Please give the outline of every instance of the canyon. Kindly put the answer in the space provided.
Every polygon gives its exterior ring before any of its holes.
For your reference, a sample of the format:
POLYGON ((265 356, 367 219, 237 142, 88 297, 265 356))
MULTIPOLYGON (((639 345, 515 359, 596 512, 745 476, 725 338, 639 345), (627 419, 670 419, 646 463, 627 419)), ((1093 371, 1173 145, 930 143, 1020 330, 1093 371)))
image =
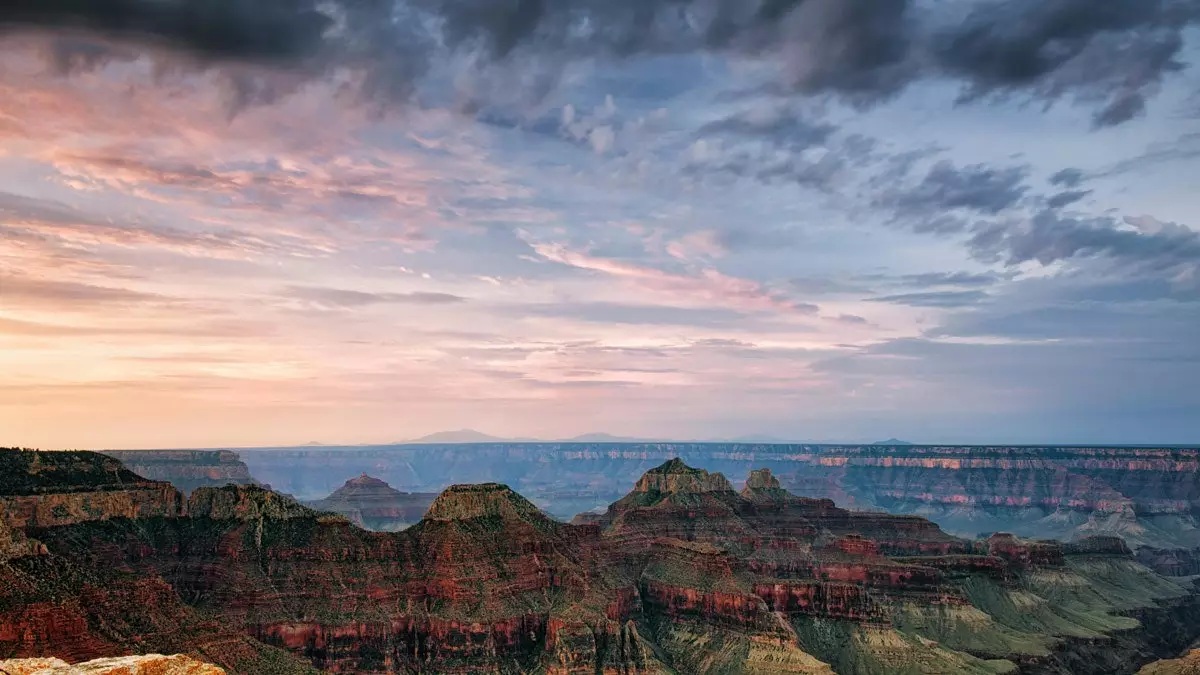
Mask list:
POLYGON ((1122 536, 1134 549, 1145 546, 1165 550, 1200 549, 1200 450, 1195 448, 757 444, 753 443, 503 443, 493 443, 214 450, 195 467, 188 467, 200 451, 183 451, 176 462, 167 451, 111 453, 148 477, 172 482, 187 494, 199 473, 214 477, 207 486, 259 481, 307 502, 324 499, 349 480, 364 473, 407 493, 436 493, 453 483, 493 481, 509 485, 556 518, 569 519, 579 512, 602 509, 619 498, 648 469, 674 457, 735 478, 757 468, 771 468, 784 488, 805 496, 829 498, 842 508, 921 515, 953 534, 973 538, 1004 530, 1024 537, 1068 540, 1095 535, 1122 536))
POLYGON ((509 486, 493 481, 447 486, 415 525, 398 532, 369 532, 342 515, 315 510, 255 483, 196 487, 186 498, 168 484, 144 479, 112 459, 97 454, 0 451, 0 512, 9 551, 0 566, 0 658, 58 657, 70 662, 131 653, 182 653, 238 673, 352 673, 836 673, 841 674, 1134 672, 1157 659, 1172 659, 1200 636, 1200 597, 1185 579, 1163 576, 1142 564, 1121 537, 1091 534, 1065 544, 1002 534, 963 539, 920 516, 844 509, 828 496, 795 494, 769 466, 750 469, 739 484, 673 456, 648 467, 610 505, 558 521, 509 486), (1079 670, 1101 647, 1121 656, 1116 670, 1079 670))

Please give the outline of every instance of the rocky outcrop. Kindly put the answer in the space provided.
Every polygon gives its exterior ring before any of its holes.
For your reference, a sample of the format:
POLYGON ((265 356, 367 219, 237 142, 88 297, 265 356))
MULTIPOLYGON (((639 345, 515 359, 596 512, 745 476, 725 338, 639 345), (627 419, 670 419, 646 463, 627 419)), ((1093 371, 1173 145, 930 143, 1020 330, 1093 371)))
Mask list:
POLYGON ((221 488, 201 488, 192 493, 187 504, 187 512, 191 517, 218 520, 240 520, 251 521, 264 519, 281 520, 300 518, 308 519, 317 517, 317 512, 300 504, 291 497, 254 485, 232 485, 221 488))
POLYGON ((251 475, 249 469, 236 452, 228 450, 138 450, 134 451, 109 451, 103 454, 118 460, 129 470, 151 480, 169 482, 186 495, 201 487, 220 487, 230 484, 255 485, 259 483, 251 475))
POLYGON ((226 671, 214 665, 203 663, 182 655, 168 656, 153 654, 149 655, 105 658, 71 665, 57 658, 21 659, 4 661, 0 660, 0 675, 226 675, 226 671))
POLYGON ((77 452, 44 453, 19 450, 0 450, 0 523, 13 530, 59 526, 116 518, 174 517, 180 512, 182 499, 171 484, 147 480, 125 469, 118 461, 95 453, 77 452))
POLYGON ((1147 665, 1138 671, 1138 675, 1200 675, 1200 649, 1194 649, 1178 659, 1160 660, 1147 665))
POLYGON ((40 555, 46 553, 45 547, 35 541, 30 541, 22 530, 14 530, 0 519, 0 564, 15 558, 33 555, 40 555))
POLYGON ((340 514, 359 526, 372 531, 399 531, 419 521, 438 495, 434 493, 408 493, 395 490, 384 481, 371 477, 364 473, 360 477, 352 478, 325 499, 304 503, 311 508, 340 514))
POLYGON ((656 468, 646 472, 634 487, 634 493, 657 495, 662 494, 685 493, 699 494, 706 493, 733 493, 733 487, 721 473, 711 474, 707 471, 690 467, 677 457, 656 468))
POLYGON ((440 494, 433 502, 424 517, 432 521, 461 521, 482 518, 495 518, 505 521, 535 521, 539 523, 547 523, 550 519, 534 505, 505 485, 493 483, 472 485, 452 485, 440 494))

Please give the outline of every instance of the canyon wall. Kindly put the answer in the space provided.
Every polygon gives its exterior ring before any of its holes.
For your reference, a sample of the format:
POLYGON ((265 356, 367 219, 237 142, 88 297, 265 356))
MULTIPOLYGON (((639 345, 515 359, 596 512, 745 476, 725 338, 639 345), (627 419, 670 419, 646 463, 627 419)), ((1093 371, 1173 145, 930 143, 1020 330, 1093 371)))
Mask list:
POLYGON ((332 448, 247 449, 238 451, 256 478, 303 499, 318 499, 332 492, 348 479, 365 472, 405 491, 435 492, 454 482, 501 482, 510 485, 555 516, 565 519, 584 511, 599 509, 620 498, 647 470, 673 457, 723 475, 741 477, 758 468, 772 468, 784 488, 804 497, 831 499, 841 507, 913 514, 928 518, 954 533, 972 538, 1003 530, 1024 536, 1067 540, 1097 534, 1122 535, 1132 546, 1149 545, 1161 548, 1200 548, 1200 450, 1193 448, 1084 447, 775 445, 715 443, 485 443, 465 445, 434 444, 332 448))
POLYGON ((257 484, 256 480, 251 476, 249 469, 236 452, 228 450, 166 450, 160 451, 140 450, 136 451, 109 451, 104 454, 119 460, 129 470, 150 480, 169 482, 186 495, 200 487, 218 487, 229 484, 257 484))

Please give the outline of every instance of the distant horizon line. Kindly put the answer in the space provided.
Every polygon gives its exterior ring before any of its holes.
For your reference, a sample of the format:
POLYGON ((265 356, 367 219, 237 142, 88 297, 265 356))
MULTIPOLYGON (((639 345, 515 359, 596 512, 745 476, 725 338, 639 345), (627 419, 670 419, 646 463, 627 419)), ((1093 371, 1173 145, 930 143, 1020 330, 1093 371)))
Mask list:
POLYGON ((441 442, 437 441, 408 441, 384 443, 354 443, 348 444, 332 443, 280 445, 239 445, 105 448, 25 448, 41 451, 141 452, 170 451, 272 450, 389 448, 415 446, 477 446, 500 445, 602 445, 625 446, 660 445, 725 445, 760 446, 860 447, 867 446, 909 448, 1075 448, 1193 449, 1200 450, 1200 443, 1007 443, 1001 442, 979 443, 956 443, 952 442, 930 443, 904 442, 900 443, 872 442, 692 440, 673 440, 669 439, 602 441, 540 439, 522 440, 501 439, 492 441, 441 442))

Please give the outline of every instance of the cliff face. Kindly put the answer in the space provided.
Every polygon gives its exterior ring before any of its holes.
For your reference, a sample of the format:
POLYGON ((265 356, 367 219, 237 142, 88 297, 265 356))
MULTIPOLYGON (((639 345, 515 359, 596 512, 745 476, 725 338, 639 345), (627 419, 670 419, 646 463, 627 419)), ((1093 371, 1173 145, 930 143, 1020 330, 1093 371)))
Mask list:
MULTIPOLYGON (((451 486, 440 494, 421 521, 399 533, 370 532, 260 487, 197 488, 186 506, 155 513, 20 528, 24 537, 44 544, 44 554, 15 557, 0 567, 0 655, 61 656, 69 661, 148 650, 191 653, 235 673, 296 672, 263 665, 269 657, 294 668, 300 659, 327 672, 356 673, 776 673, 997 673, 1115 637, 1127 642, 1140 636, 1137 615, 1167 621, 1193 591, 1138 564, 1120 539, 1094 538, 1067 545, 1001 534, 982 540, 957 539, 922 517, 846 511, 827 499, 803 499, 784 490, 772 472, 755 471, 739 494, 723 476, 671 461, 652 467, 603 513, 571 525, 554 520, 511 488, 497 483, 451 486)), ((1184 620, 1154 632, 1175 642, 1194 640, 1200 623, 1184 620)), ((1142 664, 1135 655, 1125 662, 1128 674, 1142 664)))
POLYGON ((201 487, 219 487, 229 484, 254 485, 259 483, 251 475, 249 469, 236 452, 225 450, 165 450, 161 451, 107 451, 106 455, 118 460, 130 471, 151 480, 169 482, 186 495, 201 487))
POLYGON ((425 513, 438 495, 434 493, 408 493, 397 491, 383 481, 364 474, 356 478, 352 478, 326 498, 304 503, 313 509, 341 514, 359 526, 372 531, 399 531, 421 520, 425 513))
MULTIPOLYGON (((13 530, 35 527, 49 527, 116 518, 172 517, 178 514, 182 503, 179 495, 170 484, 146 480, 124 468, 118 461, 93 453, 77 452, 43 453, 15 450, 0 450, 0 523, 13 530)), ((0 531, 0 544, 6 537, 0 531)))

